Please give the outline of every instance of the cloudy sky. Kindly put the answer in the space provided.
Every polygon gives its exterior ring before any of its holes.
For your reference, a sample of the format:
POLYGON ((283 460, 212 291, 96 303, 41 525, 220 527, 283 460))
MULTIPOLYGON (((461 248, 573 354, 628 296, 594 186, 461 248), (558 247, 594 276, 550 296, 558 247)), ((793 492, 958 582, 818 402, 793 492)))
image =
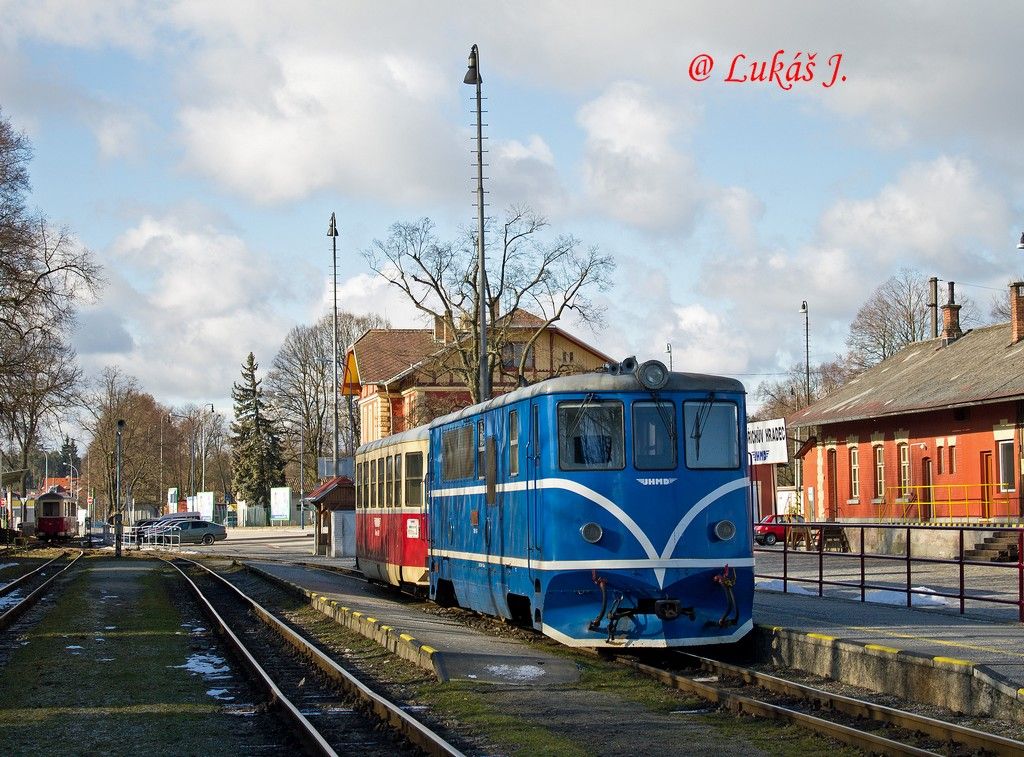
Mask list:
POLYGON ((676 368, 739 376, 749 387, 803 359, 802 299, 809 302, 811 361, 827 360, 842 349, 849 322, 872 288, 904 266, 954 282, 987 313, 990 297, 1024 272, 1016 241, 1024 222, 1024 99, 1019 75, 1024 10, 1005 3, 759 3, 746 6, 664 2, 391 3, 102 0, 0 0, 0 109, 34 143, 33 202, 95 252, 110 279, 102 300, 84 308, 75 342, 87 371, 118 364, 164 402, 215 402, 221 410, 248 350, 268 366, 288 328, 326 312, 332 251, 325 231, 332 210, 340 220, 341 308, 385 313, 395 325, 420 325, 398 293, 370 275, 360 253, 395 221, 430 216, 445 236, 474 221, 471 88, 462 84, 470 44, 480 44, 488 127, 490 212, 523 200, 545 213, 555 231, 571 233, 613 255, 618 264, 604 330, 578 334, 611 355, 663 358, 670 341, 676 368), (750 65, 779 60, 780 80, 750 81, 750 65), (701 54, 712 56, 714 67, 690 64, 701 54))

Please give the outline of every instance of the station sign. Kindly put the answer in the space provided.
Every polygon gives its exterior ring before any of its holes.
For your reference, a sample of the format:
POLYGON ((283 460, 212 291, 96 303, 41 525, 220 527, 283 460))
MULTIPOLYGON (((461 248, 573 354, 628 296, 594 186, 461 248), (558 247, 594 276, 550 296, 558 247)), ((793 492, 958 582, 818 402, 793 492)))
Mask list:
POLYGON ((750 464, 784 464, 788 462, 788 447, 786 439, 786 427, 785 418, 747 423, 747 448, 750 464))

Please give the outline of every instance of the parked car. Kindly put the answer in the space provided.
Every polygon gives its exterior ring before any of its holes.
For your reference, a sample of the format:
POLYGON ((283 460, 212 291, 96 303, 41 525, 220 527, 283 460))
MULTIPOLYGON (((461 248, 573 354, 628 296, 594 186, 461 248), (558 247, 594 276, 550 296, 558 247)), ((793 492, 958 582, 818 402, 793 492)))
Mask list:
POLYGON ((200 543, 208 545, 227 538, 226 529, 222 525, 202 520, 190 520, 177 522, 169 529, 168 533, 178 535, 182 544, 189 543, 200 543))
POLYGON ((768 546, 774 545, 777 541, 786 538, 786 527, 782 524, 789 523, 804 523, 805 519, 799 515, 788 515, 775 513, 766 516, 754 527, 754 538, 757 543, 768 546))

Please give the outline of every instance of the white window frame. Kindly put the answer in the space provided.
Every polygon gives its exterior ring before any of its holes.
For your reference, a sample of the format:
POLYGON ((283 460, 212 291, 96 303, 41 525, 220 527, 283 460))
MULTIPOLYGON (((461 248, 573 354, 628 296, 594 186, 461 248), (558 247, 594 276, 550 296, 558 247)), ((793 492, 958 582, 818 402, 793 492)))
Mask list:
POLYGON ((999 493, 1010 493, 1016 491, 1016 460, 1013 439, 1009 440, 1001 440, 997 442, 998 473, 999 475, 999 493), (1007 449, 1009 452, 1004 460, 1004 453, 1007 449))
POLYGON ((910 466, 909 443, 902 443, 897 446, 899 465, 899 478, 898 482, 899 488, 899 496, 905 498, 910 496, 910 466))
POLYGON ((851 499, 858 499, 860 495, 859 492, 859 451, 857 446, 852 446, 848 448, 848 458, 850 470, 850 489, 849 493, 851 499))

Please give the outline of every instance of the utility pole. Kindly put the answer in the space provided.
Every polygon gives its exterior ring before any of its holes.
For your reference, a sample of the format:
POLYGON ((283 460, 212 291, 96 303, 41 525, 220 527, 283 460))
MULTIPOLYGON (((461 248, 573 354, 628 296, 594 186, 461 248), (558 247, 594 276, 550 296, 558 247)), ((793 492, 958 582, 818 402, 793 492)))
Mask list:
POLYGON ((333 322, 332 344, 333 348, 333 444, 332 460, 332 476, 338 476, 339 428, 339 412, 338 408, 339 394, 338 355, 338 321, 337 298, 337 241, 338 233, 335 213, 332 211, 328 233, 332 240, 332 249, 333 271, 332 277, 333 293, 333 304, 332 308, 333 322))
MULTIPOLYGON (((206 429, 208 416, 204 413, 203 417, 202 434, 202 484, 201 489, 204 493, 206 491, 205 480, 207 449, 207 436, 206 429)), ((211 415, 214 413, 214 407, 212 403, 208 403, 204 406, 204 412, 208 408, 211 415)))
POLYGON ((464 78, 464 84, 475 85, 475 90, 477 117, 477 200, 478 222, 478 295, 479 307, 478 311, 479 327, 479 392, 478 401, 482 402, 490 399, 490 375, 488 361, 486 279, 485 262, 484 211, 482 128, 482 98, 481 89, 482 79, 480 67, 478 46, 474 43, 469 54, 468 70, 464 78))
POLYGON ((123 419, 117 419, 116 442, 115 496, 115 513, 114 517, 115 523, 115 557, 121 558, 122 529, 123 531, 122 518, 121 485, 122 459, 122 439, 123 431, 126 425, 123 419))

